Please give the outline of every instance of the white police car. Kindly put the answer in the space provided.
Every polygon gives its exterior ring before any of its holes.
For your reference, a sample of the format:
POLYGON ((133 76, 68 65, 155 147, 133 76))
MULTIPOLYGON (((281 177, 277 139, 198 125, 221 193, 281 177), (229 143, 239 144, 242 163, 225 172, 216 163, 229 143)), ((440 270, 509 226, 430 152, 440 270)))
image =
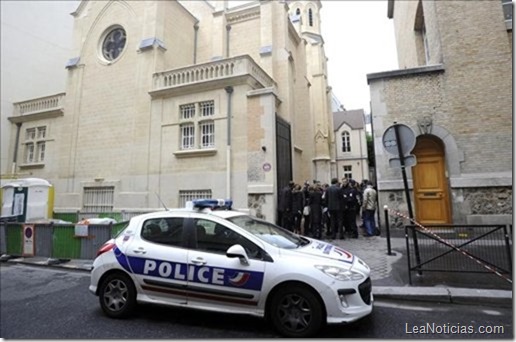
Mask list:
POLYGON ((369 267, 359 258, 332 244, 297 235, 270 223, 231 209, 231 201, 209 200, 201 200, 193 202, 193 208, 162 211, 133 217, 123 231, 101 247, 94 262, 89 290, 98 296, 105 315, 116 318, 126 317, 134 311, 137 302, 162 304, 223 312, 250 314, 267 318, 281 334, 291 337, 313 337, 325 323, 346 323, 355 321, 371 313, 373 301, 369 267))

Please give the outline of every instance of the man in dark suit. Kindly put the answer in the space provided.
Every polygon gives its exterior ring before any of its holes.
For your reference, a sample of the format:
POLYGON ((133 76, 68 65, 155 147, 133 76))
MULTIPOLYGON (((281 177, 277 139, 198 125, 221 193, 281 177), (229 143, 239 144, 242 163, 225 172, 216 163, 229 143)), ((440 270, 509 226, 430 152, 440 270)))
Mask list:
POLYGON ((327 235, 329 235, 332 239, 336 239, 338 231, 339 235, 339 239, 345 239, 342 231, 342 225, 343 201, 343 193, 337 178, 333 178, 331 181, 331 186, 327 190, 326 197, 327 203, 330 216, 330 228, 327 235))
POLYGON ((293 219, 292 208, 293 204, 292 191, 294 186, 294 182, 290 180, 289 184, 281 189, 279 195, 278 210, 280 214, 280 218, 279 222, 282 227, 291 231, 293 231, 293 219))

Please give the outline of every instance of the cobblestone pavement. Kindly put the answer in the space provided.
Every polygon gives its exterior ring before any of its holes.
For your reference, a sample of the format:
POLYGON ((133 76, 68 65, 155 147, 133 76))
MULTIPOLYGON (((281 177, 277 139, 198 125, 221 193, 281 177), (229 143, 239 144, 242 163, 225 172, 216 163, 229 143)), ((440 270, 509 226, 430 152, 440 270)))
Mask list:
POLYGON ((359 257, 368 264, 371 269, 371 279, 374 281, 392 277, 393 269, 393 264, 401 262, 402 254, 405 248, 405 240, 401 238, 391 238, 391 255, 388 255, 387 240, 386 238, 378 236, 368 237, 359 236, 359 239, 348 239, 342 240, 338 239, 334 240, 325 240, 339 246, 359 257))

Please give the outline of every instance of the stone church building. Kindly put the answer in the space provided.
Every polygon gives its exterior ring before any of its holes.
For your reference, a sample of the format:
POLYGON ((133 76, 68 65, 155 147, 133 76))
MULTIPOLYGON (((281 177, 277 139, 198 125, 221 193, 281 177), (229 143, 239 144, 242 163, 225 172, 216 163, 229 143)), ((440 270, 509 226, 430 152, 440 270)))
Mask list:
POLYGON ((513 224, 512 186, 513 168, 513 89, 512 2, 508 0, 482 1, 446 1, 428 0, 410 1, 388 0, 388 16, 394 22, 399 69, 367 75, 371 97, 371 106, 380 206, 387 205, 392 209, 407 213, 408 207, 404 192, 401 168, 390 166, 390 160, 395 156, 387 152, 383 143, 383 134, 395 122, 410 127, 416 138, 413 148, 408 154, 415 156, 417 164, 406 168, 414 217, 420 224, 513 224))
POLYGON ((210 2, 206 1, 121 1, 82 1, 74 12, 73 53, 66 65, 67 75, 65 92, 15 103, 13 115, 8 118, 11 124, 9 160, 13 160, 13 172, 49 180, 55 187, 55 212, 105 212, 126 210, 141 211, 166 207, 179 207, 192 198, 233 198, 236 208, 250 208, 252 214, 274 221, 278 189, 292 180, 302 182, 307 179, 331 179, 333 140, 331 90, 327 83, 326 59, 320 25, 321 1, 257 1, 232 7, 225 1, 210 2))

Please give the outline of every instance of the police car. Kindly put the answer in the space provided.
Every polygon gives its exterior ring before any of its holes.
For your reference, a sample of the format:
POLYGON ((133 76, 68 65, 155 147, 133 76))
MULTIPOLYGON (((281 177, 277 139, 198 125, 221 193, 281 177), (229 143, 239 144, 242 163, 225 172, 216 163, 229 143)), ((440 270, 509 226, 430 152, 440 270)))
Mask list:
POLYGON ((330 243, 297 235, 275 225, 238 211, 231 210, 231 201, 213 200, 196 200, 187 208, 151 213, 133 217, 126 228, 100 248, 93 265, 89 290, 99 297, 100 305, 105 315, 115 318, 127 317, 135 310, 137 303, 152 303, 222 312, 248 314, 267 318, 280 334, 290 337, 309 337, 314 335, 326 324, 353 322, 371 313, 373 304, 369 267, 358 257, 330 243))

